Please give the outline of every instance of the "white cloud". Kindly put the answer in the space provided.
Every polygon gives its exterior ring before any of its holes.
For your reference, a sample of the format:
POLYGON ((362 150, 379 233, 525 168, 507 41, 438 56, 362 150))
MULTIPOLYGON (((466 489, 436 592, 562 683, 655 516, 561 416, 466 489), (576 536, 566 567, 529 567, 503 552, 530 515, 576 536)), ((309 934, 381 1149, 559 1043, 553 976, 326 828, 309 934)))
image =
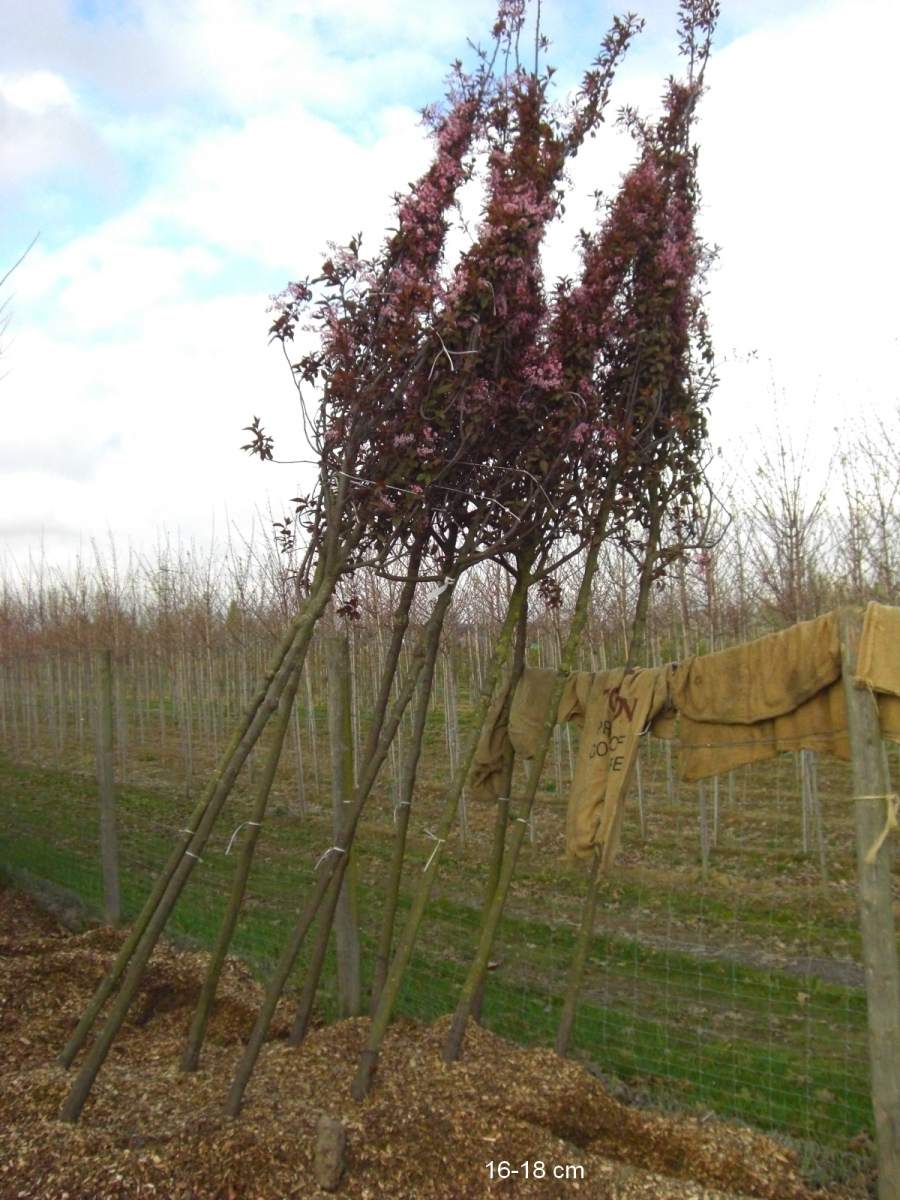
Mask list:
POLYGON ((127 533, 141 545, 162 525, 207 533, 213 513, 228 509, 246 515, 271 494, 276 509, 294 492, 302 469, 259 464, 241 453, 242 429, 254 411, 264 411, 284 453, 294 452, 293 393, 287 366, 265 341, 264 298, 256 295, 160 306, 150 310, 138 334, 110 345, 57 345, 50 336, 31 334, 17 344, 18 358, 30 364, 27 373, 17 370, 6 379, 0 400, 0 418, 7 427, 16 414, 28 413, 28 430, 17 429, 0 462, 0 508, 4 531, 56 524, 87 538, 101 536, 107 527, 127 533))
POLYGON ((145 3, 142 7, 144 26, 154 43, 168 46, 169 58, 186 88, 192 78, 198 80, 200 88, 240 115, 266 110, 301 97, 319 112, 360 114, 371 106, 374 95, 382 101, 408 92, 415 79, 440 79, 446 68, 448 45, 453 53, 464 47, 467 34, 490 28, 494 6, 484 0, 468 0, 449 6, 424 5, 414 0, 392 0, 391 4, 344 0, 338 5, 318 0, 195 0, 176 4, 145 3))
MULTIPOLYGON (((792 18, 737 40, 711 61, 701 129, 704 224, 709 237, 723 247, 719 266, 711 280, 710 310, 719 347, 756 350, 784 394, 783 419, 805 425, 812 401, 818 396, 818 419, 844 416, 848 407, 895 403, 897 345, 893 293, 900 264, 900 250, 893 235, 893 169, 884 150, 890 136, 887 91, 892 74, 892 48, 900 31, 900 12, 892 2, 871 0, 855 4, 831 4, 809 19, 792 18), (865 55, 848 51, 848 22, 879 29, 879 37, 866 40, 865 55)), ((714 427, 727 428, 727 415, 735 398, 722 388, 714 427)), ((746 381, 761 403, 759 376, 751 371, 746 381)), ((739 427, 753 415, 745 407, 739 427)), ((753 400, 745 387, 741 400, 753 400)))
POLYGON ((66 172, 77 166, 95 178, 113 178, 115 170, 101 135, 80 108, 67 84, 61 77, 49 72, 36 72, 18 77, 0 77, 0 133, 3 137, 0 152, 0 192, 11 193, 16 186, 37 177, 46 176, 52 172, 66 172))
POLYGON ((124 217, 111 221, 53 253, 36 246, 17 275, 16 310, 27 310, 37 324, 48 325, 65 338, 105 336, 134 324, 155 307, 181 300, 194 282, 214 276, 221 266, 219 259, 201 246, 173 247, 155 243, 153 224, 140 208, 124 217))
POLYGON ((236 130, 224 130, 196 143, 169 186, 154 197, 151 204, 160 218, 234 254, 252 257, 268 266, 301 274, 315 266, 328 238, 344 242, 362 227, 368 244, 381 236, 391 207, 390 194, 423 168, 427 153, 425 140, 412 111, 391 110, 377 139, 364 146, 333 125, 299 109, 253 118, 236 130))
POLYGON ((13 106, 32 115, 42 115, 53 108, 76 108, 75 97, 64 79, 56 73, 44 70, 17 75, 0 75, 0 95, 13 106))
MULTIPOLYGON (((240 454, 241 427, 257 412, 278 436, 279 451, 292 458, 300 451, 296 404, 286 366, 266 341, 266 291, 315 269, 327 239, 342 241, 361 228, 373 250, 391 214, 391 196, 424 168, 429 152, 410 100, 411 77, 438 94, 447 44, 488 26, 493 5, 476 0, 461 8, 307 0, 301 5, 250 0, 166 2, 135 6, 140 22, 97 26, 91 44, 60 9, 58 35, 29 33, 28 54, 47 63, 2 76, 0 120, 12 131, 4 150, 16 178, 120 154, 144 158, 149 182, 129 209, 48 250, 40 244, 15 276, 15 339, 2 364, 10 373, 0 385, 0 510, 6 535, 20 546, 39 527, 99 537, 108 526, 149 541, 160 523, 204 536, 224 503, 240 525, 270 493, 275 511, 296 487, 300 468, 262 466, 240 454), (87 62, 98 92, 128 97, 119 108, 86 105, 77 73, 87 62), (240 276, 249 265, 257 282, 252 290, 240 276)), ((782 424, 803 426, 817 396, 816 423, 829 430, 859 400, 876 407, 895 402, 898 350, 892 287, 900 266, 894 228, 889 87, 899 10, 886 0, 807 5, 785 16, 766 2, 753 29, 715 54, 700 129, 704 230, 723 247, 708 301, 720 352, 758 350, 756 361, 726 360, 711 423, 717 440, 749 439, 777 406, 782 424), (849 26, 880 29, 852 54, 848 49, 849 26)), ((633 153, 628 139, 609 128, 585 148, 571 171, 579 193, 547 246, 548 275, 575 270, 574 233, 597 219, 588 192, 612 189, 633 153)), ((637 55, 612 98, 654 108, 663 82, 658 66, 637 55)))

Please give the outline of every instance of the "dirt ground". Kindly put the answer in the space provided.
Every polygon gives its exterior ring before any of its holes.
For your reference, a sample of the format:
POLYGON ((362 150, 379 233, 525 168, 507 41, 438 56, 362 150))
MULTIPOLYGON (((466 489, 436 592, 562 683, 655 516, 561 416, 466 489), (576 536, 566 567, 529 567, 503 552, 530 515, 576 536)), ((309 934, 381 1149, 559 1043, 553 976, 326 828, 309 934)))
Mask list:
POLYGON ((222 1116, 221 1105, 261 994, 243 964, 229 960, 199 1073, 179 1073, 179 1053, 203 974, 206 956, 161 947, 154 956, 139 998, 109 1057, 77 1127, 56 1119, 72 1076, 53 1061, 123 936, 103 928, 72 934, 25 895, 5 888, 0 900, 0 1200, 104 1200, 108 1197, 168 1200, 277 1200, 328 1195, 315 1184, 313 1161, 317 1122, 323 1114, 339 1119, 348 1133, 346 1167, 337 1195, 359 1200, 464 1200, 496 1196, 674 1200, 758 1197, 767 1200, 854 1200, 869 1195, 866 1183, 818 1192, 805 1184, 791 1151, 758 1133, 712 1120, 668 1116, 626 1106, 606 1093, 595 1077, 548 1051, 521 1049, 475 1026, 468 1035, 463 1062, 450 1066, 439 1058, 445 1020, 429 1027, 401 1020, 387 1036, 372 1095, 358 1106, 348 1092, 368 1023, 360 1018, 313 1030, 301 1048, 286 1045, 290 1008, 281 1008, 236 1122, 222 1116), (488 1164, 506 1163, 519 1174, 491 1181, 488 1164))

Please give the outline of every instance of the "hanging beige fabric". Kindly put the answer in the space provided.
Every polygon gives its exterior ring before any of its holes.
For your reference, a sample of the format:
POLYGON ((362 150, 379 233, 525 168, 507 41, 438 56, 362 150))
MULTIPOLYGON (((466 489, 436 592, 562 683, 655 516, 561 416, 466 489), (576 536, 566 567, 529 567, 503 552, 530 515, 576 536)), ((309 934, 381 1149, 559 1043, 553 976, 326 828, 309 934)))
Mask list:
MULTIPOLYGON (((559 679, 559 671, 551 669, 525 668, 506 713, 506 703, 509 692, 509 680, 503 687, 492 705, 476 748, 470 780, 470 795, 473 800, 487 802, 494 800, 499 796, 507 747, 511 744, 517 755, 525 759, 533 757, 541 738, 553 692, 559 679)), ((558 722, 574 721, 580 725, 583 719, 587 697, 593 677, 592 673, 578 672, 569 675, 565 680, 556 718, 558 722)))
POLYGON ((500 792, 503 771, 504 749, 508 744, 508 712, 506 705, 510 689, 510 681, 508 680, 501 688, 488 713, 474 754, 469 783, 469 796, 475 802, 490 802, 497 799, 500 792))
POLYGON ((656 669, 620 669, 595 675, 590 687, 567 812, 566 849, 570 856, 581 858, 590 857, 596 848, 601 848, 603 868, 608 866, 616 849, 624 805, 642 734, 668 703, 671 669, 667 667, 656 669))
MULTIPOLYGON (((687 783, 726 772, 736 767, 774 757, 778 752, 808 749, 849 759, 846 710, 841 676, 836 613, 717 654, 696 658, 676 668, 672 695, 679 712, 679 775, 687 783), (746 699, 736 703, 727 696, 733 681, 745 681, 751 671, 765 678, 746 699)), ((883 738, 900 742, 900 609, 869 605, 860 645, 860 662, 866 670, 862 682, 884 693, 897 685, 897 695, 876 695, 883 738)))
MULTIPOLYGON (((566 847, 570 856, 588 857, 601 846, 604 866, 612 859, 641 733, 649 729, 656 737, 680 737, 679 776, 688 782, 724 773, 738 766, 771 758, 781 751, 808 749, 849 758, 837 615, 832 613, 749 643, 657 669, 571 674, 566 680, 557 711, 557 721, 573 721, 583 729, 567 811, 566 847)), ((510 744, 522 759, 535 756, 559 672, 527 668, 505 714, 509 685, 498 695, 476 750, 471 789, 473 799, 495 799, 499 792, 504 756, 510 744)), ((900 743, 900 608, 869 604, 860 641, 858 679, 876 693, 883 736, 900 743)))
POLYGON ((866 608, 859 646, 856 678, 862 684, 874 691, 900 698, 900 607, 888 606, 872 602, 866 608))
MULTIPOLYGON (((533 757, 541 740, 552 695, 559 676, 558 670, 526 668, 513 697, 509 721, 509 736, 516 754, 525 759, 533 757)), ((580 728, 583 722, 589 694, 595 676, 588 672, 575 672, 567 676, 557 708, 556 723, 572 721, 580 728)))
MULTIPOLYGON (((557 708, 556 721, 572 721, 583 729, 567 811, 567 854, 578 857, 589 857, 595 846, 603 846, 605 863, 613 852, 640 736, 667 705, 672 667, 653 670, 615 670, 597 673, 577 672, 567 676, 557 708)), ((504 756, 509 744, 524 761, 535 757, 559 675, 556 670, 526 668, 513 695, 507 719, 504 714, 509 684, 500 692, 493 705, 477 746, 469 791, 474 800, 491 801, 498 797, 503 773, 504 756)))
MULTIPOLYGON (((772 758, 779 752, 808 749, 849 761, 846 708, 842 682, 838 681, 793 711, 773 720, 750 725, 724 725, 711 722, 696 722, 680 718, 679 776, 683 781, 690 782, 721 774, 740 766, 772 758)), ((877 695, 882 738, 900 743, 900 697, 877 695)))
POLYGON ((728 724, 753 724, 790 712, 840 677, 841 663, 837 619, 833 613, 811 621, 800 623, 780 632, 715 653, 690 659, 676 669, 673 677, 672 700, 679 713, 694 721, 728 724))
POLYGON ((773 758, 779 751, 809 749, 847 759, 849 751, 846 730, 846 714, 841 680, 837 680, 788 714, 749 725, 694 721, 682 716, 679 723, 680 740, 679 773, 681 779, 690 782, 721 774, 740 766, 773 758))

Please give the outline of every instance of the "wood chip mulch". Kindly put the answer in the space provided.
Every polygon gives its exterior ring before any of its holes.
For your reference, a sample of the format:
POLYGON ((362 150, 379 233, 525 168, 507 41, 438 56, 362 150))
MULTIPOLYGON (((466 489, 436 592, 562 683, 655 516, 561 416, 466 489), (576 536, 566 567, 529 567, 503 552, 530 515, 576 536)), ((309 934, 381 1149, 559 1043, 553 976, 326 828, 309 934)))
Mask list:
POLYGON ((0 1200, 104 1200, 108 1197, 168 1200, 284 1200, 333 1194, 358 1200, 465 1200, 486 1197, 594 1197, 612 1200, 723 1200, 740 1197, 782 1200, 865 1196, 865 1191, 814 1191, 805 1186, 791 1152, 763 1135, 725 1123, 651 1113, 619 1103, 584 1069, 545 1050, 523 1050, 474 1025, 467 1036, 463 1061, 447 1066, 439 1055, 447 1020, 429 1027, 403 1020, 391 1026, 371 1096, 360 1106, 348 1094, 368 1022, 358 1018, 314 1029, 300 1048, 286 1045, 291 1009, 280 1008, 236 1122, 221 1115, 222 1102, 262 992, 244 965, 229 959, 198 1074, 179 1073, 179 1054, 203 975, 206 955, 161 946, 154 955, 140 993, 76 1127, 56 1119, 72 1077, 53 1061, 124 935, 104 928, 72 935, 23 894, 5 889, 0 899, 0 1200), (326 1193, 315 1184, 313 1157, 319 1118, 324 1115, 341 1120, 347 1133, 347 1165, 337 1193, 326 1193), (584 1169, 565 1178, 489 1180, 486 1163, 584 1169))

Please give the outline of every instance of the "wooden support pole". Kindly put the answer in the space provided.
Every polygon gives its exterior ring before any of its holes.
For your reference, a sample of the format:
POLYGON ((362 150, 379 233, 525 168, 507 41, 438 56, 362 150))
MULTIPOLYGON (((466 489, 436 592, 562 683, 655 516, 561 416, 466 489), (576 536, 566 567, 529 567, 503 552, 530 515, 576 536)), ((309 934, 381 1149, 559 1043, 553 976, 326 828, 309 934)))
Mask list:
MULTIPOLYGON (((325 648, 328 700, 328 718, 332 779, 333 832, 336 845, 346 822, 347 806, 351 803, 354 790, 354 768, 349 640, 346 633, 327 638, 325 648)), ((337 958, 338 1012, 341 1018, 359 1015, 361 1011, 360 944, 357 907, 355 857, 347 850, 350 856, 338 897, 334 918, 337 958)))
POLYGON ((879 1200, 896 1200, 900 1195, 900 981, 892 905, 890 861, 893 848, 888 838, 872 856, 889 812, 889 778, 885 767, 877 703, 869 690, 854 685, 861 624, 860 613, 846 609, 840 616, 841 653, 851 755, 859 882, 860 917, 866 985, 872 1096, 875 1121, 879 1200))
POLYGON ((98 695, 97 740, 97 771, 100 817, 100 843, 105 921, 111 925, 118 925, 121 919, 121 904, 116 823, 116 805, 114 767, 114 721, 112 653, 108 648, 101 654, 98 695))

